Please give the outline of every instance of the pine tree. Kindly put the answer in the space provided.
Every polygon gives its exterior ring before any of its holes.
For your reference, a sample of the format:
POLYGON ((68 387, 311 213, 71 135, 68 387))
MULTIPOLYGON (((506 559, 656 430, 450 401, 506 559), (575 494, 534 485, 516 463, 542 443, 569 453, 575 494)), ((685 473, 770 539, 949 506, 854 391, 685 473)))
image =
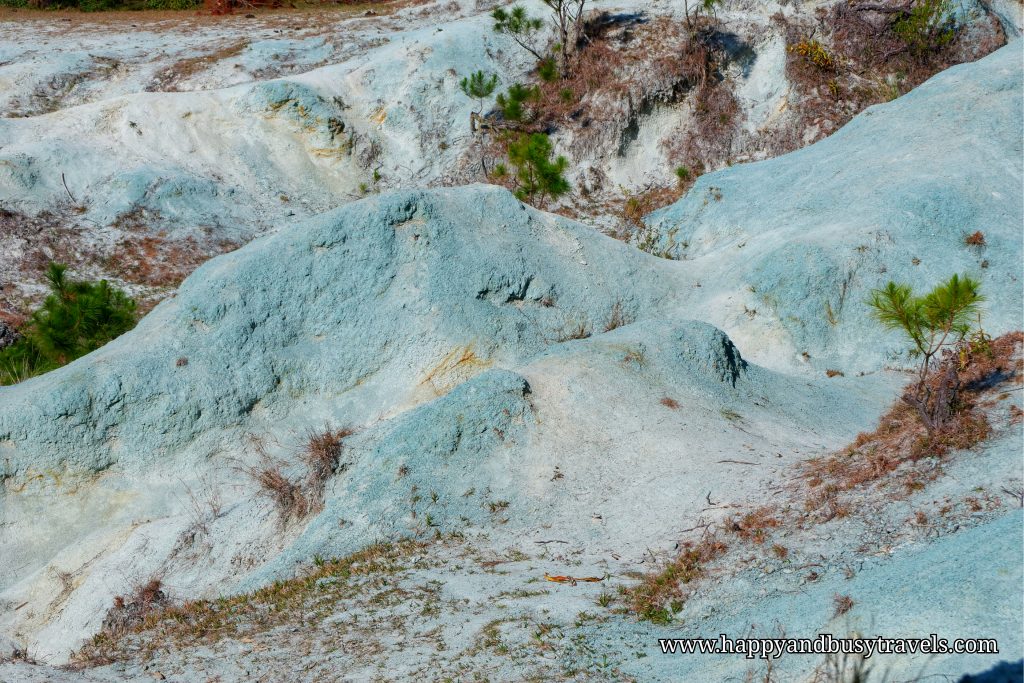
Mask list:
POLYGON ((34 312, 17 342, 0 351, 0 383, 9 384, 59 367, 98 348, 136 325, 135 302, 122 291, 109 285, 108 281, 92 282, 67 280, 67 266, 51 262, 46 275, 51 291, 41 307, 34 312))
POLYGON ((552 145, 547 135, 539 133, 521 135, 508 145, 508 155, 511 165, 515 167, 517 187, 515 194, 521 201, 537 201, 540 206, 544 206, 548 198, 556 198, 569 191, 570 185, 563 175, 568 166, 566 157, 560 156, 552 160, 552 145))
POLYGON ((478 101, 478 109, 477 114, 482 113, 484 100, 492 95, 498 83, 498 75, 493 73, 489 75, 482 71, 476 71, 468 77, 464 77, 460 83, 460 88, 465 95, 478 101))
POLYGON ((545 59, 536 46, 535 42, 544 22, 539 18, 529 17, 525 8, 517 4, 509 10, 502 8, 496 8, 492 13, 492 17, 495 21, 494 28, 495 32, 509 35, 519 45, 540 60, 545 59))
POLYGON ((952 414, 958 387, 955 377, 943 378, 936 392, 930 385, 933 359, 944 349, 962 342, 971 331, 973 320, 980 315, 980 306, 985 300, 980 291, 980 284, 966 275, 954 275, 948 281, 941 283, 925 296, 915 296, 910 286, 889 281, 886 287, 871 291, 868 303, 874 310, 874 317, 887 328, 900 331, 908 336, 913 345, 911 354, 920 359, 915 388, 903 396, 904 401, 916 409, 929 433, 941 428, 952 414))
POLYGON ((506 93, 497 95, 496 102, 502 112, 503 117, 508 121, 521 122, 526 116, 525 103, 531 100, 536 100, 539 96, 539 89, 535 86, 524 86, 515 82, 506 93))

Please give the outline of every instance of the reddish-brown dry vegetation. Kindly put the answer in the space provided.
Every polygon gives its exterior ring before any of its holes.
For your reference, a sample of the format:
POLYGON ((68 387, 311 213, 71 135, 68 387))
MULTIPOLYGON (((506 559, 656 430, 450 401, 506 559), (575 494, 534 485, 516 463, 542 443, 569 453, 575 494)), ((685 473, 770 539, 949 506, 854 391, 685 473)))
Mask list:
POLYGON ((897 31, 897 22, 906 17, 912 5, 902 0, 883 0, 879 2, 836 3, 830 9, 820 8, 812 21, 794 20, 777 13, 773 18, 786 37, 788 47, 786 74, 795 87, 797 96, 790 101, 797 118, 795 125, 775 131, 768 145, 772 154, 785 153, 821 138, 842 126, 866 107, 893 99, 907 92, 937 73, 956 64, 977 60, 1006 44, 1006 36, 998 20, 993 14, 972 18, 970 26, 958 26, 950 41, 938 43, 927 50, 913 50, 897 31))
POLYGON ((77 668, 102 665, 140 654, 144 656, 164 647, 188 647, 200 644, 212 644, 222 639, 268 631, 289 620, 309 618, 308 600, 314 597, 329 597, 335 593, 350 594, 358 591, 357 578, 379 575, 384 582, 400 569, 404 560, 426 547, 426 543, 404 540, 394 544, 378 543, 344 558, 323 561, 295 578, 276 582, 252 592, 214 600, 197 600, 174 604, 162 593, 159 581, 154 582, 155 591, 149 591, 150 598, 117 599, 111 613, 121 610, 127 605, 140 603, 147 606, 128 621, 108 624, 73 657, 73 666, 77 668), (322 578, 330 584, 321 584, 322 578))
POLYGON ((833 598, 833 618, 844 615, 852 609, 855 603, 851 597, 847 595, 835 594, 833 598))
POLYGON ((658 571, 642 576, 640 583, 628 591, 630 609, 642 618, 658 623, 664 623, 670 620, 673 611, 678 611, 687 594, 685 586, 705 576, 710 563, 724 555, 728 547, 712 533, 706 533, 698 543, 685 543, 682 552, 658 571))
MULTIPOLYGON (((918 490, 939 473, 938 468, 913 466, 926 458, 941 458, 953 450, 970 448, 986 438, 992 430, 982 405, 995 387, 1008 382, 1020 383, 1022 376, 1021 348, 1024 343, 1024 332, 1005 334, 987 344, 987 348, 964 346, 960 353, 947 355, 944 366, 955 364, 960 388, 952 422, 930 437, 914 409, 901 399, 882 418, 874 432, 860 434, 849 448, 829 456, 812 460, 804 465, 802 473, 810 489, 806 507, 826 519, 848 513, 850 502, 844 502, 844 494, 864 486, 880 483, 890 483, 890 475, 903 466, 902 475, 895 479, 905 493, 918 490)), ((942 368, 932 373, 931 383, 944 381, 946 374, 942 368)))
POLYGON ((966 245, 979 247, 987 245, 983 232, 980 230, 966 236, 964 240, 966 245))
MULTIPOLYGON (((698 544, 686 543, 682 553, 659 570, 640 577, 640 583, 628 591, 631 609, 642 618, 658 622, 669 622, 672 613, 680 609, 687 593, 683 586, 706 576, 711 563, 723 557, 728 549, 718 538, 719 533, 732 534, 747 543, 764 546, 778 529, 822 523, 862 512, 865 504, 862 494, 870 488, 883 487, 887 498, 903 496, 922 488, 942 471, 937 465, 952 450, 972 448, 992 432, 985 412, 1010 396, 1005 390, 1008 383, 1020 385, 1024 374, 1024 332, 1012 332, 991 340, 979 335, 942 361, 955 366, 959 389, 952 423, 930 436, 913 408, 900 400, 883 416, 874 432, 860 434, 851 446, 840 452, 800 464, 797 484, 791 495, 806 502, 802 513, 798 506, 766 505, 714 526, 704 526, 704 536, 698 544), (928 459, 928 467, 916 467, 928 459)), ((995 498, 966 497, 964 504, 973 511, 987 510, 1001 503, 995 498)), ((854 606, 849 596, 835 596, 835 616, 842 616, 854 606)), ((787 559, 790 550, 774 542, 766 548, 779 560, 787 559)), ((1022 412, 1015 404, 1008 407, 1010 423, 1021 420, 1022 412)), ((928 516, 919 510, 914 518, 919 526, 928 523, 928 516)), ((945 374, 940 367, 929 380, 938 383, 945 374)), ((818 575, 812 571, 807 580, 816 580, 818 575)), ((1024 492, 1019 492, 1020 501, 1024 506, 1024 492)))
POLYGON ((163 232, 153 235, 127 236, 116 246, 106 263, 111 273, 126 282, 161 288, 176 287, 197 267, 214 256, 237 248, 239 243, 229 240, 217 240, 203 245, 191 235, 181 239, 170 239, 163 232))
POLYGON ((334 429, 327 425, 321 430, 308 430, 306 441, 300 455, 307 469, 307 479, 312 496, 318 501, 322 496, 324 487, 329 478, 338 472, 341 467, 341 457, 344 447, 344 440, 355 432, 351 429, 334 429))
POLYGON ((777 528, 781 523, 774 508, 767 506, 762 506, 745 514, 731 523, 729 529, 742 539, 757 544, 763 544, 767 538, 770 530, 777 528))

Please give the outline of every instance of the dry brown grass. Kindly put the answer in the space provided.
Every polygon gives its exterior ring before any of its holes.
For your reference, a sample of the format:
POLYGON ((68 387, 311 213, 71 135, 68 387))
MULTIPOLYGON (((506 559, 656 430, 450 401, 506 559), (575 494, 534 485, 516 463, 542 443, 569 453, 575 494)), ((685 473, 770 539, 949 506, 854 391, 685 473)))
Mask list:
MULTIPOLYGON (((243 52, 249 45, 251 41, 247 39, 239 39, 227 43, 218 48, 204 54, 184 58, 156 73, 151 83, 146 88, 150 91, 177 91, 179 84, 218 62, 237 56, 243 52)), ((204 4, 208 5, 212 2, 220 2, 224 0, 205 0, 204 4)))
POLYGON ((629 324, 633 322, 633 316, 625 312, 620 301, 616 301, 611 310, 608 318, 604 326, 604 331, 609 332, 629 324))
MULTIPOLYGON (((956 365, 961 388, 953 421, 949 426, 929 436, 913 408, 899 400, 881 419, 873 432, 860 434, 846 450, 824 457, 810 460, 802 466, 801 474, 810 488, 805 507, 825 520, 849 514, 850 504, 843 495, 866 486, 895 482, 899 487, 893 494, 907 494, 922 488, 939 473, 938 468, 918 462, 928 458, 941 458, 951 451, 971 448, 989 436, 991 427, 980 404, 996 385, 1009 381, 1020 383, 1022 374, 1021 348, 1024 343, 1024 332, 1005 334, 985 345, 965 345, 960 354, 951 354, 942 362, 956 365), (904 474, 893 481, 889 475, 900 469, 904 474)), ((938 382, 944 373, 936 371, 932 381, 938 382)))
POLYGON ((986 245, 986 241, 983 232, 980 230, 965 236, 964 241, 966 245, 970 246, 981 247, 986 245))
POLYGON ((833 618, 836 618, 849 612, 853 607, 855 603, 851 597, 847 595, 835 594, 833 597, 833 618))
POLYGON ((347 428, 337 430, 326 424, 322 430, 310 429, 307 433, 306 441, 302 450, 300 456, 307 469, 307 479, 311 495, 318 500, 322 497, 325 484, 342 466, 340 461, 344 446, 344 440, 353 434, 354 430, 347 428))
POLYGON ((662 186, 653 186, 636 193, 628 193, 620 198, 613 198, 606 203, 606 209, 611 213, 619 215, 624 225, 638 229, 644 227, 643 218, 655 210, 671 204, 678 200, 683 194, 685 190, 693 182, 662 186))
MULTIPOLYGON (((160 579, 153 578, 137 586, 128 596, 115 596, 114 603, 104 618, 100 633, 95 638, 104 640, 116 639, 141 626, 147 618, 170 605, 170 601, 164 590, 160 579)), ((113 660, 109 656, 96 652, 89 662, 94 665, 108 664, 113 660)))
POLYGON ((313 503, 306 494, 301 484, 287 477, 283 472, 280 464, 267 459, 260 465, 247 471, 258 486, 261 494, 273 502, 281 517, 283 523, 294 518, 301 519, 309 513, 313 507, 313 503))
POLYGON ((201 264, 217 255, 233 250, 240 246, 237 242, 222 239, 203 244, 191 236, 180 239, 170 239, 162 232, 154 235, 128 236, 117 245, 107 261, 107 265, 111 272, 126 282, 154 287, 176 287, 201 264))
POLYGON ((145 615, 117 630, 103 629, 74 656, 77 666, 98 666, 139 654, 145 655, 163 647, 185 647, 214 643, 222 639, 269 631, 287 621, 297 619, 304 623, 310 618, 310 601, 321 595, 333 600, 336 594, 349 594, 358 590, 354 580, 360 577, 394 574, 402 569, 404 559, 425 547, 425 543, 405 540, 395 543, 379 543, 340 559, 317 561, 311 570, 294 579, 279 581, 249 593, 211 600, 195 600, 173 605, 166 599, 149 601, 145 615))
POLYGON ((667 396, 662 398, 659 402, 662 405, 668 408, 673 410, 677 410, 680 408, 680 404, 675 400, 667 396))
MULTIPOLYGON (((297 9, 299 5, 294 0, 203 0, 202 6, 203 11, 213 16, 219 16, 230 15, 234 13, 249 13, 261 10, 277 10, 287 7, 297 9)), ((330 0, 331 4, 344 7, 357 8, 372 8, 400 4, 390 0, 330 0)), ((307 0, 301 0, 300 4, 316 7, 326 6, 326 2, 311 2, 307 0)))
POLYGON ((588 323, 584 321, 572 320, 566 322, 556 334, 555 341, 559 343, 567 341, 586 339, 592 336, 592 331, 588 323))
POLYGON ((911 53, 894 27, 908 5, 900 0, 882 0, 878 2, 836 3, 830 10, 819 9, 813 21, 800 22, 777 13, 773 18, 786 37, 788 47, 786 73, 797 94, 790 102, 796 120, 776 132, 766 145, 773 155, 791 151, 830 134, 868 106, 893 99, 907 92, 937 73, 956 64, 978 59, 1006 43, 1006 37, 994 16, 974 18, 970 40, 956 39, 940 48, 919 54, 911 53))
POLYGON ((428 0, 344 0, 338 3, 331 0, 284 0, 276 3, 266 2, 245 12, 218 15, 193 9, 120 9, 113 11, 84 11, 69 8, 37 10, 26 8, 0 6, 0 20, 7 22, 44 22, 52 25, 59 21, 76 30, 108 30, 112 27, 125 30, 142 28, 159 32, 172 29, 206 27, 213 25, 221 26, 230 22, 244 23, 247 28, 260 27, 292 27, 297 18, 311 23, 334 20, 339 14, 362 17, 371 9, 379 16, 387 16, 401 9, 425 4, 428 0), (248 17, 249 12, 256 17, 248 17))
POLYGON ((350 429, 336 429, 326 424, 323 429, 308 429, 297 456, 306 469, 305 478, 293 478, 284 473, 284 463, 270 457, 262 440, 253 438, 253 445, 259 458, 259 464, 240 468, 257 484, 259 493, 271 501, 279 513, 283 525, 294 519, 301 519, 322 509, 324 489, 327 481, 342 468, 341 458, 344 448, 344 440, 355 432, 350 429))
MULTIPOLYGON (((695 91, 692 123, 681 136, 668 142, 666 146, 670 160, 701 171, 719 166, 730 159, 738 130, 740 108, 729 81, 708 79, 695 91)), ((708 71, 715 69, 714 62, 709 62, 708 71)))
POLYGON ((763 544, 768 537, 770 530, 777 528, 781 523, 774 508, 770 506, 762 506, 745 514, 739 518, 732 521, 728 528, 742 539, 757 544, 763 544))
POLYGON ((692 583, 705 576, 711 563, 726 553, 728 547, 712 533, 708 533, 697 543, 685 543, 682 552, 660 570, 643 576, 640 583, 627 591, 627 597, 630 609, 643 619, 659 623, 666 623, 671 620, 672 614, 681 608, 686 596, 683 586, 692 583))

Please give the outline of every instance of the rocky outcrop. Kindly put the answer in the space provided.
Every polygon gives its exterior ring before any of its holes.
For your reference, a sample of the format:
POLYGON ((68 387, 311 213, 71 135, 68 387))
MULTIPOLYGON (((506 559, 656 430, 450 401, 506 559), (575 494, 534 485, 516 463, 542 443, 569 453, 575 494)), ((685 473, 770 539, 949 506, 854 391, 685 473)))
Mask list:
POLYGON ((1020 41, 980 61, 951 68, 895 102, 870 108, 832 136, 812 146, 775 159, 730 168, 703 176, 682 200, 647 217, 651 250, 681 261, 702 287, 692 299, 700 317, 726 330, 751 358, 774 365, 802 365, 804 353, 817 365, 862 372, 895 359, 900 341, 882 335, 862 304, 868 291, 892 279, 927 289, 956 271, 977 277, 989 298, 984 317, 985 327, 1000 332, 1022 327, 1019 267, 1022 259, 1020 186, 1022 181, 1020 41), (967 244, 966 237, 981 231, 983 244, 967 244))

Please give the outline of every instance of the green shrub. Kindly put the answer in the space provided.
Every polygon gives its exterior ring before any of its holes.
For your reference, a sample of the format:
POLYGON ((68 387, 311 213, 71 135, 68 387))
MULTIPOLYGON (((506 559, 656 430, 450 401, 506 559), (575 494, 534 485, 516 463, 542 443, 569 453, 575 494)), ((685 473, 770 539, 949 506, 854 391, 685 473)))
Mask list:
POLYGON ((956 21, 952 13, 952 0, 920 0, 908 12, 893 24, 893 31, 906 45, 911 54, 917 57, 922 57, 931 52, 939 50, 952 42, 956 33, 956 21))
POLYGON ((12 345, 0 351, 0 384, 11 384, 62 366, 100 347, 133 327, 136 322, 134 300, 104 280, 99 282, 71 281, 66 278, 66 265, 51 263, 47 272, 51 293, 22 330, 22 337, 12 345))
POLYGON ((558 77, 558 72, 557 65, 554 59, 550 58, 546 58, 538 61, 538 75, 543 82, 554 82, 558 77))

